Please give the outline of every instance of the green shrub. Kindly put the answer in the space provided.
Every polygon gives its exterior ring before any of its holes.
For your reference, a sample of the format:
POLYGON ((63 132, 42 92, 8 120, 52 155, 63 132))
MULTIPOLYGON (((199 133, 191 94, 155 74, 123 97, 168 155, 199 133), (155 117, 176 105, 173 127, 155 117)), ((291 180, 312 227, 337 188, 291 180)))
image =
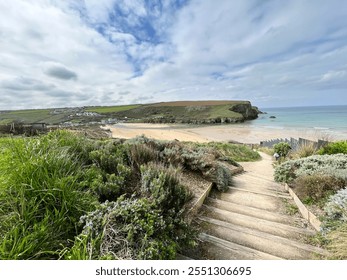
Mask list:
POLYGON ((288 143, 284 142, 279 142, 281 143, 278 143, 273 146, 274 152, 279 154, 281 158, 282 157, 286 157, 291 149, 291 147, 288 143))
POLYGON ((343 140, 345 141, 339 141, 332 143, 330 143, 325 146, 318 151, 318 154, 322 155, 327 154, 339 154, 339 153, 343 154, 347 154, 347 140, 343 140))
POLYGON ((328 231, 332 228, 334 228, 338 225, 342 223, 346 223, 347 221, 347 188, 338 191, 335 195, 331 196, 325 206, 325 211, 326 215, 324 219, 323 227, 324 231, 328 231))
POLYGON ((157 161, 159 156, 159 152, 155 150, 154 149, 154 148, 145 144, 129 144, 128 149, 128 156, 133 166, 139 169, 141 165, 145 164, 152 161, 157 161))
POLYGON ((346 183, 344 180, 334 177, 328 175, 320 174, 315 174, 311 175, 304 175, 297 178, 293 181, 292 185, 295 192, 301 200, 305 201, 309 201, 315 203, 319 202, 325 199, 330 195, 334 193, 344 187, 346 183))
POLYGON ((159 207, 165 211, 169 211, 173 209, 177 212, 183 209, 184 205, 191 197, 188 190, 180 184, 179 177, 180 170, 171 166, 167 168, 165 166, 158 164, 148 164, 150 165, 141 166, 141 190, 143 195, 148 198, 159 207))
POLYGON ((175 259, 177 250, 181 247, 191 246, 195 246, 195 233, 191 231, 189 226, 183 220, 180 212, 175 212, 171 211, 164 214, 162 210, 156 203, 145 198, 136 199, 132 198, 128 199, 121 197, 115 202, 107 202, 103 204, 95 211, 81 218, 84 228, 82 234, 76 238, 74 246, 69 250, 65 251, 63 257, 66 259, 175 259))
POLYGON ((305 158, 294 160, 290 160, 283 163, 276 167, 274 174, 274 177, 277 182, 283 182, 290 183, 296 178, 300 176, 307 175, 311 175, 317 173, 328 175, 333 177, 340 178, 347 181, 347 175, 346 171, 347 167, 347 155, 341 154, 334 155, 316 155, 305 158))

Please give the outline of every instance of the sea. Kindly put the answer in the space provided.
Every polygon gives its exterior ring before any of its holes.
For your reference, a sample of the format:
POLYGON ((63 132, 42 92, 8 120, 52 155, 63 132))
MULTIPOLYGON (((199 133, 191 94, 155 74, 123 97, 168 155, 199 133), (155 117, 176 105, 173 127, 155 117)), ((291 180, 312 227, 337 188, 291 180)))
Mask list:
POLYGON ((270 108, 259 108, 262 112, 266 112, 266 114, 260 114, 257 119, 247 123, 252 126, 268 128, 286 129, 314 130, 334 134, 334 133, 343 134, 347 133, 347 105, 341 105, 339 106, 323 106, 301 107, 292 107, 270 108))

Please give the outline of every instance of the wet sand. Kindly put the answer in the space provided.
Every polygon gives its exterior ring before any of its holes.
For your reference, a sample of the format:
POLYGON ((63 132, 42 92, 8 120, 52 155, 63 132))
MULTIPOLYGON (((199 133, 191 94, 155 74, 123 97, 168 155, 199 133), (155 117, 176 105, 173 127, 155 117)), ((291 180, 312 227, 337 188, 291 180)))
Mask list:
POLYGON ((263 141, 279 138, 300 138, 298 137, 314 140, 321 139, 330 141, 347 139, 347 131, 339 132, 331 132, 316 130, 268 128, 251 126, 246 124, 234 124, 222 125, 200 126, 181 125, 171 124, 156 124, 134 123, 122 123, 118 124, 104 127, 111 130, 113 138, 124 138, 129 139, 141 135, 145 135, 146 137, 153 138, 160 140, 172 140, 201 142, 218 141, 233 141, 250 144, 256 144, 263 141))

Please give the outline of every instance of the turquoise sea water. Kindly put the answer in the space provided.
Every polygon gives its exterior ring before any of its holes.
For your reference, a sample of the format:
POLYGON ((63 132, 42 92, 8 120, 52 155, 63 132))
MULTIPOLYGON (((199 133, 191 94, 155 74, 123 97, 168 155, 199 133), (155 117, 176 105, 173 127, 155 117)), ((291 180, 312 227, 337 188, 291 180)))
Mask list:
POLYGON ((262 127, 282 128, 283 129, 309 129, 320 130, 328 132, 330 131, 343 132, 347 131, 347 105, 343 105, 341 106, 330 106, 308 107, 299 107, 277 108, 260 108, 260 110, 268 113, 259 115, 258 119, 250 122, 249 124, 253 126, 262 127), (273 116, 277 117, 273 119, 269 117, 273 116))

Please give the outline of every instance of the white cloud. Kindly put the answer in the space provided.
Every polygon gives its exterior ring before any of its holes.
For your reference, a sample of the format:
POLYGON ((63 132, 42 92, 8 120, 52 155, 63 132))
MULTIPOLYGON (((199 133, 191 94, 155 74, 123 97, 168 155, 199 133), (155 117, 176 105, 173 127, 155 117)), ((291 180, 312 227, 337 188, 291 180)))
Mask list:
POLYGON ((192 0, 182 5, 176 5, 174 0, 167 1, 83 0, 69 1, 47 0, 13 0, 0 2, 0 88, 1 95, 0 108, 95 105, 116 102, 125 104, 135 100, 150 102, 165 100, 194 99, 247 99, 260 106, 291 105, 310 104, 313 98, 324 104, 330 99, 331 103, 347 103, 346 97, 341 96, 341 89, 346 88, 347 58, 347 2, 338 0, 300 1, 234 1, 224 0, 214 1, 192 0))

